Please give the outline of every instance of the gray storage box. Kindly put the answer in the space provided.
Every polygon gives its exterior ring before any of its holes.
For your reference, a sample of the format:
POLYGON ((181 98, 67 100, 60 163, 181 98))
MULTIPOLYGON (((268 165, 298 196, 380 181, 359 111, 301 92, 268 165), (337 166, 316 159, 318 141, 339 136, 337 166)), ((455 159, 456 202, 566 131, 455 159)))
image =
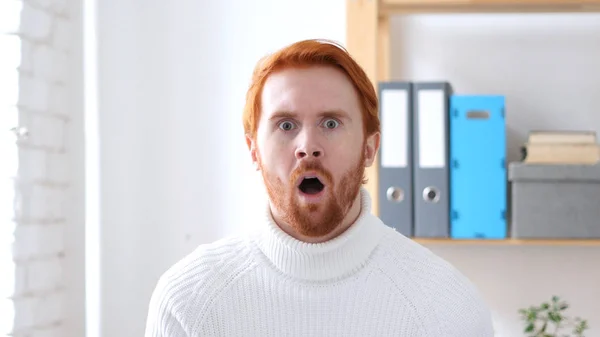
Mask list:
POLYGON ((563 238, 567 239, 600 238, 600 165, 569 165, 527 164, 519 162, 509 163, 508 177, 511 184, 511 236, 515 238, 563 238))

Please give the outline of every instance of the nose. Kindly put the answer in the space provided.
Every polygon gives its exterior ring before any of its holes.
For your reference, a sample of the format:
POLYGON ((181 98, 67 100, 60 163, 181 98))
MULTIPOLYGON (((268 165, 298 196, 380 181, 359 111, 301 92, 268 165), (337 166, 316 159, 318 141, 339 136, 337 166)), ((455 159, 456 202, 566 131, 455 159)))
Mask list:
POLYGON ((309 155, 316 158, 322 156, 322 151, 320 150, 308 150, 308 151, 301 149, 297 149, 296 152, 296 157, 297 159, 301 159, 306 157, 309 155))
POLYGON ((305 136, 295 151, 295 155, 298 160, 309 157, 318 158, 322 157, 324 153, 322 148, 316 140, 315 136, 306 134, 305 136))

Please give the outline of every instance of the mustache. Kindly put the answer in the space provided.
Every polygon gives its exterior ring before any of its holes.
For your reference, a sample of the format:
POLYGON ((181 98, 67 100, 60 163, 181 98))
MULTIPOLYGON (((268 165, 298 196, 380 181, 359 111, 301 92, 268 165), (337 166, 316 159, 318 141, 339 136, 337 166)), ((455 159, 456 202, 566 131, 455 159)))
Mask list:
POLYGON ((294 184, 298 179, 298 178, 308 172, 314 172, 320 176, 320 177, 325 180, 321 183, 332 183, 332 174, 325 168, 321 162, 316 160, 310 161, 304 161, 300 163, 296 169, 292 172, 290 179, 291 185, 295 185, 294 184))

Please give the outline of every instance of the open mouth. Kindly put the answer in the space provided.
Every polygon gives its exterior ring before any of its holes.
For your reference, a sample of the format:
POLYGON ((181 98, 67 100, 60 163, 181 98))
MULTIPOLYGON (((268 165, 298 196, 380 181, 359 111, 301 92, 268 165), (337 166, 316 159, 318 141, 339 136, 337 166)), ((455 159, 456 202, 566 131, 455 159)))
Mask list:
POLYGON ((303 179, 299 186, 299 188, 303 193, 311 195, 314 195, 320 193, 324 188, 325 186, 317 177, 309 178, 308 177, 303 179))

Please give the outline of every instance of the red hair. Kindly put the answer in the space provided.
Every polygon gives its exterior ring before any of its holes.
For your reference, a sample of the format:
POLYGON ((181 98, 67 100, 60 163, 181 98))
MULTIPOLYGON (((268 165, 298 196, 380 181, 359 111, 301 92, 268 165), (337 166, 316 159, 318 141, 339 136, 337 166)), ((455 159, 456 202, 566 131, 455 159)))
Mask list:
POLYGON ((378 102, 375 89, 365 72, 349 54, 345 48, 334 42, 326 40, 303 40, 287 46, 261 59, 255 67, 246 97, 246 102, 243 113, 244 132, 254 140, 260 118, 262 89, 269 75, 275 72, 291 67, 323 66, 322 65, 335 67, 345 73, 357 91, 363 117, 363 125, 366 136, 380 131, 380 123, 378 113, 378 102))

